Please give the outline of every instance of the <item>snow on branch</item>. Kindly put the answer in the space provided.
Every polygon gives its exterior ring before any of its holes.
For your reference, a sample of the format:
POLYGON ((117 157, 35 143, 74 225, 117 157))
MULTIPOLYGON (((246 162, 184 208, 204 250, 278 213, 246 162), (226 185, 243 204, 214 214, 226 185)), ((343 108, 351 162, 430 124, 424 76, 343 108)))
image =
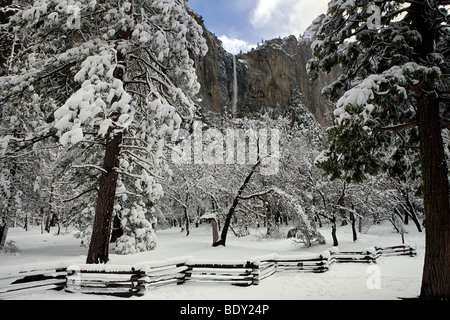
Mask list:
POLYGON ((383 132, 388 131, 394 131, 408 129, 415 127, 418 124, 415 122, 411 122, 409 123, 385 127, 376 128, 375 131, 383 132))
POLYGON ((251 194, 252 195, 243 196, 239 196, 239 198, 244 200, 248 200, 253 198, 262 196, 274 191, 276 190, 274 188, 270 188, 270 189, 263 191, 251 194))
POLYGON ((85 164, 83 165, 72 165, 73 168, 91 168, 101 171, 103 173, 107 173, 107 171, 103 168, 97 165, 85 164))

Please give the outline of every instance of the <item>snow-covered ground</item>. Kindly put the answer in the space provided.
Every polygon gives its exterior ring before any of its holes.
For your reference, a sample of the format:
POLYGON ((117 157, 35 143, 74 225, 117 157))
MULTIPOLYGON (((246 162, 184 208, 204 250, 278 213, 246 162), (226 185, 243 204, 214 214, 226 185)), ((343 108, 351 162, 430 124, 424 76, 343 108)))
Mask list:
MULTIPOLYGON (((405 243, 416 245, 418 255, 414 257, 404 256, 380 257, 376 264, 333 264, 328 272, 319 274, 288 271, 278 272, 272 276, 263 280, 259 286, 240 287, 219 283, 197 283, 189 282, 178 286, 174 285, 151 290, 146 296, 132 299, 155 300, 322 300, 355 300, 387 300, 417 297, 420 292, 424 252, 424 233, 418 233, 413 224, 406 227, 405 243)), ((331 237, 329 228, 319 229, 327 240, 327 244, 310 248, 295 243, 290 239, 263 239, 262 230, 254 230, 249 236, 237 238, 230 232, 226 247, 211 247, 212 233, 209 225, 202 225, 198 228, 192 228, 191 233, 188 237, 178 228, 158 231, 158 248, 153 251, 125 256, 111 254, 109 263, 119 265, 132 265, 139 262, 154 261, 187 256, 215 261, 224 260, 248 259, 272 253, 278 253, 284 255, 295 255, 303 253, 319 253, 331 247, 331 237)), ((0 278, 12 271, 29 270, 35 267, 78 264, 85 264, 87 249, 79 245, 79 240, 74 237, 72 232, 66 231, 61 235, 41 234, 40 229, 35 228, 27 232, 17 227, 9 230, 8 238, 20 249, 20 253, 0 253, 0 278)), ((339 250, 343 251, 360 250, 377 245, 391 246, 401 244, 401 236, 393 231, 392 226, 388 223, 371 227, 366 234, 358 234, 359 238, 356 242, 352 241, 350 226, 338 227, 339 250)), ((23 299, 58 299, 62 300, 119 299, 107 296, 95 296, 52 291, 44 293, 23 295, 16 298, 23 299)))

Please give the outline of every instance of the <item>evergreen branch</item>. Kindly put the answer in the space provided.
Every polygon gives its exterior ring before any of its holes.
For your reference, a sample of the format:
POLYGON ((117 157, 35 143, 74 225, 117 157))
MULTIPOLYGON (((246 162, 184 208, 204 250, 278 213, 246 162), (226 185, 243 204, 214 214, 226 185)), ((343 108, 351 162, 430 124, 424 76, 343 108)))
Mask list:
POLYGON ((393 126, 376 128, 375 131, 376 132, 382 132, 393 131, 409 129, 417 126, 417 123, 415 122, 411 122, 409 123, 398 125, 393 126))
POLYGON ((91 168, 101 171, 103 173, 107 173, 107 171, 103 168, 96 165, 85 164, 83 165, 74 165, 71 167, 76 168, 91 168))
POLYGON ((30 138, 25 138, 21 139, 15 138, 10 138, 8 142, 8 143, 15 144, 25 144, 21 146, 16 148, 15 148, 14 152, 17 152, 25 149, 36 143, 46 140, 48 138, 57 136, 56 135, 56 130, 50 130, 50 132, 45 133, 39 136, 35 136, 30 138))
POLYGON ((67 64, 66 64, 55 70, 46 74, 40 76, 35 80, 38 81, 39 81, 46 78, 50 77, 55 74, 67 68, 69 68, 75 65, 77 63, 75 62, 71 62, 67 64))
POLYGON ((445 119, 441 119, 440 121, 441 125, 441 129, 450 129, 450 120, 445 119))

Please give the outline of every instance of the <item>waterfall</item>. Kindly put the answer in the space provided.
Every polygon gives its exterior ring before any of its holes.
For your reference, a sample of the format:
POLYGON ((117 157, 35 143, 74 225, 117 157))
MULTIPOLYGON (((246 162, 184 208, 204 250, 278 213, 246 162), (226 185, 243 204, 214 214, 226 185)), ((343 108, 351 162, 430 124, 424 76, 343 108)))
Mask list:
POLYGON ((237 107, 238 93, 237 74, 236 57, 237 56, 233 55, 233 85, 232 108, 232 115, 236 115, 237 113, 237 107))

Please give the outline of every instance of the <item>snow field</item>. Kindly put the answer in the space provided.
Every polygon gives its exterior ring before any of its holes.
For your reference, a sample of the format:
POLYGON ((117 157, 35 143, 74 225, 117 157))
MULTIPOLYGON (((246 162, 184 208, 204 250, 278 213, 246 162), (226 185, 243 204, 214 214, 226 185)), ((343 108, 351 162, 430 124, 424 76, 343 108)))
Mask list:
MULTIPOLYGON (((135 297, 130 299, 145 300, 390 300, 417 297, 420 292, 424 251, 424 233, 418 233, 414 226, 405 226, 409 233, 405 235, 406 243, 414 245, 418 253, 416 257, 402 256, 380 257, 376 264, 356 263, 336 263, 331 266, 329 271, 324 273, 307 273, 291 271, 280 271, 265 279, 258 286, 239 287, 221 283, 201 283, 189 282, 178 286, 174 285, 151 290, 143 297, 135 297)), ((196 260, 219 261, 241 261, 274 253, 285 256, 312 254, 318 254, 331 247, 331 237, 329 228, 325 227, 319 230, 327 239, 327 244, 310 248, 293 243, 292 239, 263 239, 264 229, 253 230, 248 237, 237 238, 230 234, 226 247, 211 248, 212 237, 209 225, 202 224, 199 228, 192 228, 188 237, 178 228, 157 231, 158 242, 156 250, 123 256, 111 253, 109 265, 134 265, 151 261, 155 262, 189 256, 196 260)), ((0 253, 0 278, 11 272, 56 266, 85 264, 87 249, 79 245, 79 239, 74 238, 72 232, 68 231, 61 235, 41 234, 38 227, 27 232, 18 228, 11 228, 7 240, 12 241, 21 251, 17 253, 0 253)), ((400 234, 394 233, 389 223, 371 227, 366 234, 358 234, 359 238, 355 243, 352 239, 350 226, 338 227, 339 250, 344 251, 357 251, 378 245, 396 245, 401 243, 400 234)), ((36 299, 53 300, 101 300, 124 299, 107 296, 96 296, 50 291, 43 293, 20 296, 15 299, 32 300, 36 299)))

